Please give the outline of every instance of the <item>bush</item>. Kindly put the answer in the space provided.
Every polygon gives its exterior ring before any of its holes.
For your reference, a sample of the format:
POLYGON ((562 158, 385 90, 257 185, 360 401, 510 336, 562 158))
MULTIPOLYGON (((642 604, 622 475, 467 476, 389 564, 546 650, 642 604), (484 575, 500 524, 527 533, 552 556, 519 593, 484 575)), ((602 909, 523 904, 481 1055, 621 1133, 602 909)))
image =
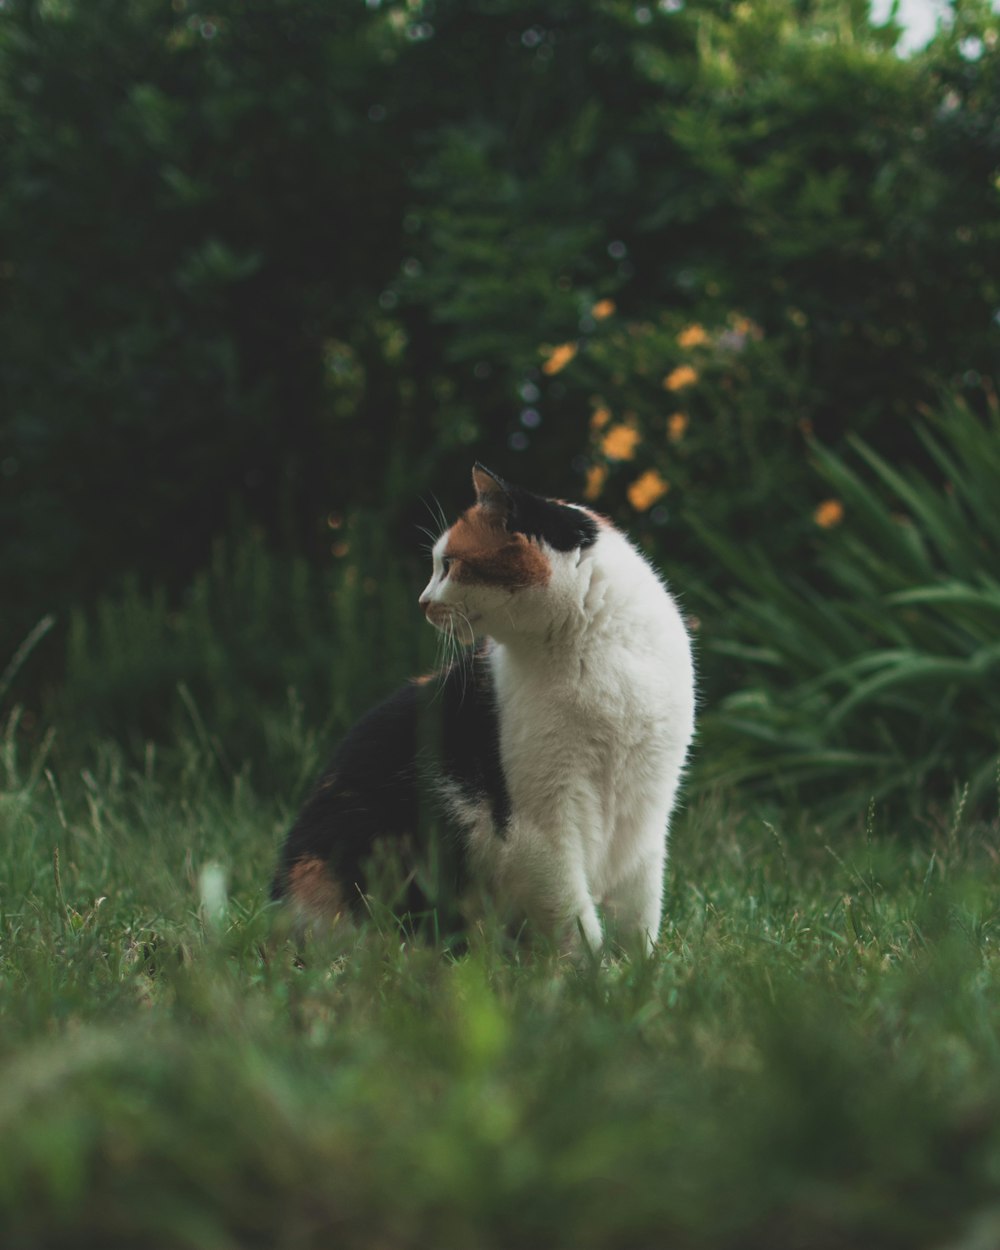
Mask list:
POLYGON ((666 312, 654 320, 633 320, 619 314, 612 300, 602 300, 590 312, 597 323, 580 353, 567 343, 552 350, 542 370, 550 379, 571 371, 559 400, 562 408, 586 406, 578 418, 578 445, 586 451, 583 496, 614 517, 658 556, 692 613, 707 609, 711 588, 730 577, 722 563, 706 564, 700 542, 686 518, 692 515, 721 533, 761 535, 771 560, 797 563, 805 551, 810 483, 805 469, 808 402, 805 379, 795 379, 783 358, 783 347, 747 316, 735 312, 707 327, 666 312))
POLYGON ((814 445, 816 464, 832 497, 820 502, 814 516, 821 531, 814 577, 773 566, 767 559, 705 529, 705 540, 742 584, 726 629, 716 628, 706 646, 743 671, 745 687, 725 697, 708 716, 700 766, 700 779, 747 784, 764 794, 790 790, 823 798, 833 814, 856 814, 868 795, 891 806, 919 806, 929 795, 944 800, 961 791, 973 805, 995 800, 1000 744, 1000 524, 996 504, 1000 467, 1000 406, 991 392, 987 420, 953 400, 915 429, 938 473, 895 467, 855 437, 849 460, 814 445))
MULTIPOLYGON (((903 61, 893 53, 894 28, 874 29, 859 2, 730 4, 707 0, 672 6, 549 0, 448 0, 331 5, 320 0, 218 0, 207 14, 191 0, 9 0, 0 10, 0 223, 7 259, 0 270, 0 332, 6 345, 0 441, 4 603, 0 654, 9 654, 43 613, 118 588, 125 573, 175 592, 208 562, 212 539, 231 528, 234 505, 284 551, 321 556, 327 512, 382 507, 390 532, 416 517, 416 497, 429 485, 457 503, 474 455, 533 488, 575 496, 594 457, 587 425, 596 393, 618 419, 634 411, 649 463, 680 492, 686 470, 661 437, 674 402, 654 384, 673 367, 675 331, 689 324, 723 328, 735 309, 765 334, 732 394, 690 392, 691 447, 704 426, 706 455, 691 462, 689 485, 707 522, 771 526, 779 470, 801 494, 795 422, 805 419, 835 449, 846 432, 860 433, 877 449, 922 453, 906 434, 913 405, 996 360, 1000 236, 996 226, 998 20, 987 5, 968 4, 926 54, 903 61), (577 359, 559 374, 545 373, 546 345, 576 344, 577 359), (658 328, 627 348, 611 359, 621 325, 658 328), (633 361, 654 348, 648 388, 632 375, 633 361), (591 308, 614 299, 622 322, 597 323, 591 308)), ((649 539, 664 554, 690 552, 672 513, 649 539)), ((631 508, 613 482, 607 506, 631 508)))
MULTIPOLYGON (((797 432, 801 424, 837 450, 850 432, 864 436, 878 451, 921 461, 923 449, 910 432, 915 405, 933 400, 942 386, 975 388, 997 358, 1000 239, 996 226, 998 17, 971 5, 923 56, 902 61, 892 50, 893 32, 872 28, 863 4, 789 6, 778 0, 760 5, 587 6, 572 25, 559 4, 537 13, 520 6, 524 38, 509 38, 487 83, 509 74, 517 89, 487 108, 473 83, 464 102, 475 123, 441 125, 420 173, 413 250, 419 265, 392 284, 407 307, 421 306, 445 330, 456 392, 492 414, 488 377, 503 376, 516 394, 503 426, 513 452, 524 455, 539 486, 557 489, 571 462, 578 482, 618 463, 587 432, 592 411, 605 409, 638 432, 635 467, 656 470, 673 491, 650 542, 665 557, 693 558, 674 502, 693 489, 701 517, 718 528, 749 525, 781 561, 802 553, 773 506, 786 491, 804 501, 808 481, 797 432), (715 349, 743 325, 753 326, 753 349, 700 361, 692 384, 665 394, 661 382, 699 349, 680 350, 677 334, 704 326, 715 349), (510 143, 522 115, 534 121, 529 149, 510 143), (670 442, 668 422, 676 413, 691 420, 686 438, 670 442), (585 64, 589 70, 574 109, 566 98, 585 64)), ((613 474, 600 502, 628 525, 637 519, 627 488, 637 476, 630 462, 613 474)), ((441 52, 461 28, 455 4, 435 5, 441 52)), ((657 481, 649 478, 633 498, 647 500, 657 481)))

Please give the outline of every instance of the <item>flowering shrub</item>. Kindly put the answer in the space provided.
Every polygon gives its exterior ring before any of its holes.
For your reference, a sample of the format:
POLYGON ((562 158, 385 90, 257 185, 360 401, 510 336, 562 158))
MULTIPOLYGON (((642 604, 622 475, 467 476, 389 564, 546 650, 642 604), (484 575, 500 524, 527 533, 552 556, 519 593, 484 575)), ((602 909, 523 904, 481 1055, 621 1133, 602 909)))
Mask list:
MULTIPOLYGON (((752 318, 735 311, 714 322, 689 321, 673 312, 655 319, 628 319, 606 300, 592 307, 588 332, 557 347, 543 349, 537 405, 545 412, 555 411, 563 429, 572 430, 583 497, 644 538, 670 564, 687 563, 686 583, 699 562, 688 513, 724 531, 766 536, 776 553, 801 551, 821 502, 807 470, 807 394, 785 365, 789 340, 772 340, 752 318), (788 505, 798 508, 798 520, 789 522, 788 505)), ((827 510, 818 523, 834 524, 827 510)))

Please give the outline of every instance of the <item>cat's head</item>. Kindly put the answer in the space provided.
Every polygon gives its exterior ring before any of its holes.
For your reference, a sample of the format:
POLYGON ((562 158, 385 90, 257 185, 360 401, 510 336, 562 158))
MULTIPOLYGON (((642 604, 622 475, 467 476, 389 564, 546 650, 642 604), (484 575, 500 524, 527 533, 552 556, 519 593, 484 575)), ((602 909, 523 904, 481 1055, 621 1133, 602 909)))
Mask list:
POLYGON ((480 634, 502 638, 543 629, 572 600, 582 554, 595 545, 599 534, 599 519, 583 508, 534 495, 508 483, 477 463, 472 474, 477 501, 434 543, 432 575, 419 600, 431 624, 467 643, 480 634))

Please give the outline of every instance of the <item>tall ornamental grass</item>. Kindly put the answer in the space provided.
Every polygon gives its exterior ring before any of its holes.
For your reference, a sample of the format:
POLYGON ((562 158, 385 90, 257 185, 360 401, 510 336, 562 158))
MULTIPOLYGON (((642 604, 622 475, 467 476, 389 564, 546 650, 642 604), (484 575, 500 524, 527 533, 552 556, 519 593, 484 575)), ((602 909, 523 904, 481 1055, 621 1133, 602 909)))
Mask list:
POLYGON ((829 495, 815 510, 821 534, 813 573, 777 568, 737 541, 702 530, 709 547, 741 580, 732 623, 705 640, 707 648, 742 671, 742 681, 706 715, 707 735, 701 778, 742 783, 767 794, 789 789, 820 798, 835 815, 859 811, 868 797, 908 806, 958 791, 976 805, 993 792, 1000 737, 1000 409, 993 398, 984 417, 954 401, 915 427, 933 469, 898 468, 858 438, 851 438, 851 454, 841 457, 814 445, 815 461, 829 495))

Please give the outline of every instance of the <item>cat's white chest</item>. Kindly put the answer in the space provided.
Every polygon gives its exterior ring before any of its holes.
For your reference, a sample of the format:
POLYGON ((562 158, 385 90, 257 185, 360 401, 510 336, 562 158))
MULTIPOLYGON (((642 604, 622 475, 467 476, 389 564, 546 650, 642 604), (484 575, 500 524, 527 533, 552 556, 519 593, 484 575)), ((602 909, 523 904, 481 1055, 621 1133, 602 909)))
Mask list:
MULTIPOLYGON (((509 783, 518 788, 518 780, 547 783, 564 788, 575 775, 593 778, 606 774, 625 782, 629 769, 619 773, 619 767, 670 747, 674 738, 671 729, 672 714, 684 718, 684 697, 672 698, 669 665, 644 663, 627 650, 610 649, 598 659, 581 663, 553 661, 519 665, 498 649, 493 661, 502 750, 509 783)), ((687 741, 687 725, 675 725, 683 739, 687 741)))
POLYGON ((474 869, 494 888, 498 899, 524 914, 542 930, 572 939, 579 925, 591 946, 601 942, 600 912, 618 931, 638 934, 649 944, 659 929, 669 820, 693 731, 694 691, 689 639, 676 604, 649 564, 620 533, 605 525, 592 543, 573 550, 548 552, 549 569, 543 584, 512 587, 494 601, 469 595, 464 612, 485 610, 499 755, 509 809, 502 828, 494 824, 489 803, 453 796, 450 807, 461 818, 474 869))
POLYGON ((514 841, 520 836, 547 841, 576 858, 593 896, 601 898, 652 843, 665 843, 668 812, 672 805, 691 734, 693 715, 691 664, 687 638, 673 605, 664 595, 652 612, 641 637, 604 630, 584 631, 566 646, 518 654, 513 648, 497 647, 492 658, 500 733, 501 760, 512 804, 514 841))

